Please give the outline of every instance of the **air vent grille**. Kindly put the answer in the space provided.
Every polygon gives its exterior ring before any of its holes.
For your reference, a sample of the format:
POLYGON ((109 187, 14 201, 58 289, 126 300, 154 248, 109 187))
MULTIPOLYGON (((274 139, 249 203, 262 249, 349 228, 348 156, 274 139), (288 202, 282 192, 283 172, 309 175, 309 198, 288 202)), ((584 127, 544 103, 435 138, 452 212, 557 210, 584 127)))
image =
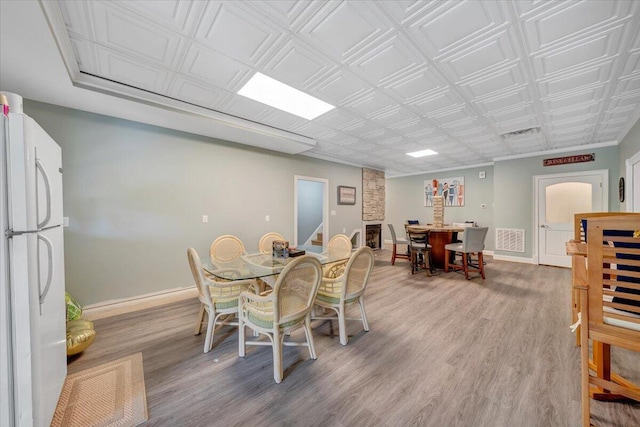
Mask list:
POLYGON ((531 128, 523 129, 510 132, 500 135, 505 139, 510 139, 519 137, 523 137, 533 135, 539 133, 540 129, 539 127, 533 127, 531 128))
POLYGON ((525 229, 512 229, 496 228, 496 250, 515 252, 525 252, 525 229))

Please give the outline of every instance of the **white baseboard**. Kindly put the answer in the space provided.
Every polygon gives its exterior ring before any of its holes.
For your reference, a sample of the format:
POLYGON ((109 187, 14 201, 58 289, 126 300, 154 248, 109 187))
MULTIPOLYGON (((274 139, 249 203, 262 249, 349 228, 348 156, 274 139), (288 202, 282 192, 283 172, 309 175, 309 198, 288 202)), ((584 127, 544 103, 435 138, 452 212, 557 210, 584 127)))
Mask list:
MULTIPOLYGON (((536 264, 532 258, 519 257, 513 256, 503 255, 497 254, 499 255, 493 255, 493 259, 496 260, 513 262, 531 264, 536 264)), ((487 253, 487 251, 484 252, 487 253)))
POLYGON ((171 289, 137 296, 123 299, 113 300, 88 305, 83 308, 83 317, 89 320, 96 320, 137 311, 149 308, 160 306, 187 299, 197 297, 197 290, 195 286, 171 289))

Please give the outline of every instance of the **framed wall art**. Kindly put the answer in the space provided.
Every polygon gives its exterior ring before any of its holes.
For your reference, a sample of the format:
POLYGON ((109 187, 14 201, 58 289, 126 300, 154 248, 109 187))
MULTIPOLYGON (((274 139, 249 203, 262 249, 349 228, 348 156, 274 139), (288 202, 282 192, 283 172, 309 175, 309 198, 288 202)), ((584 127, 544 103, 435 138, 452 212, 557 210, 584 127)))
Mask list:
POLYGON ((450 178, 427 180, 424 181, 424 206, 433 207, 433 196, 442 196, 444 207, 457 207, 464 206, 465 190, 464 181, 464 177, 453 177, 455 178, 450 178))
POLYGON ((356 201, 356 187, 344 186, 338 186, 338 197, 337 201, 338 205, 355 205, 356 201))

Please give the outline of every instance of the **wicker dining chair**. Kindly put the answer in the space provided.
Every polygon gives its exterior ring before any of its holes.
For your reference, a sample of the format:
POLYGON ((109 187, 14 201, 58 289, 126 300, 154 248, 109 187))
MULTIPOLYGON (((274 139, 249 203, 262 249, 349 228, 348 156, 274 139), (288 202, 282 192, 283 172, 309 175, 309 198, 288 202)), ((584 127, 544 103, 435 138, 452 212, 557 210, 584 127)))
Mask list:
POLYGON ((337 316, 329 317, 312 312, 312 319, 338 319, 340 342, 343 346, 349 342, 346 327, 346 320, 362 320, 364 331, 370 331, 366 315, 364 300, 365 291, 375 260, 373 250, 367 246, 363 246, 355 252, 348 262, 342 275, 336 278, 323 278, 315 300, 315 305, 322 308, 323 310, 330 309, 336 312, 337 316), (346 310, 347 306, 358 303, 361 317, 357 318, 346 318, 346 310))
POLYGON ((195 335, 199 335, 201 332, 205 311, 208 316, 206 335, 204 346, 204 354, 212 350, 214 331, 216 325, 238 325, 237 321, 232 320, 236 315, 238 311, 238 299, 241 292, 252 290, 258 292, 253 280, 241 280, 222 282, 212 279, 213 276, 205 276, 202 264, 196 250, 190 247, 187 251, 188 259, 191 271, 195 281, 201 305, 195 329, 195 335), (228 315, 225 319, 219 320, 223 315, 228 315))
POLYGON ((323 267, 323 277, 334 278, 340 276, 343 272, 349 258, 353 251, 353 246, 350 238, 344 234, 337 234, 331 238, 328 244, 326 252, 330 258, 334 258, 343 259, 343 260, 328 264, 323 267))
POLYGON ((222 235, 213 241, 210 248, 210 261, 218 268, 229 268, 240 267, 242 264, 241 256, 246 255, 244 243, 237 237, 232 235, 222 235))
POLYGON ((278 240, 283 241, 286 239, 278 233, 274 232, 269 232, 262 236, 259 242, 259 249, 261 253, 269 255, 273 253, 273 247, 272 242, 278 240))
POLYGON ((322 266, 316 257, 306 255, 291 260, 280 274, 273 287, 273 291, 266 295, 256 295, 250 292, 241 292, 239 303, 239 357, 245 357, 246 345, 271 345, 273 354, 274 379, 277 384, 283 380, 282 352, 283 346, 308 346, 311 359, 317 359, 310 323, 313 304, 322 276, 322 266), (285 341, 285 335, 299 328, 303 328, 306 338, 306 343, 290 341, 285 341), (270 341, 247 341, 245 335, 245 326, 250 327, 253 331, 267 336, 270 341))

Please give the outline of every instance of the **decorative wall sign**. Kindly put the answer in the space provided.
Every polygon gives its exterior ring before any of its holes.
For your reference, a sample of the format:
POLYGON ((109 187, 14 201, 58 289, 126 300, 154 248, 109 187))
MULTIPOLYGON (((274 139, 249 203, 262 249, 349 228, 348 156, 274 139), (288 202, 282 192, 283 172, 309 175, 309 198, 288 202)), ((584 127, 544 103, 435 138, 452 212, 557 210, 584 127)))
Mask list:
POLYGON ((595 161, 595 156, 594 152, 589 154, 585 154, 570 156, 555 158, 543 159, 543 166, 552 166, 576 163, 595 161))
POLYGON ((454 177, 456 178, 451 178, 428 180, 424 180, 424 206, 433 207, 433 196, 442 196, 444 206, 464 206, 464 177, 454 177))
POLYGON ((356 201, 356 187, 342 186, 338 186, 338 205, 355 205, 356 201))
POLYGON ((619 180, 619 200, 621 203, 625 201, 625 182, 624 177, 621 177, 619 180))

